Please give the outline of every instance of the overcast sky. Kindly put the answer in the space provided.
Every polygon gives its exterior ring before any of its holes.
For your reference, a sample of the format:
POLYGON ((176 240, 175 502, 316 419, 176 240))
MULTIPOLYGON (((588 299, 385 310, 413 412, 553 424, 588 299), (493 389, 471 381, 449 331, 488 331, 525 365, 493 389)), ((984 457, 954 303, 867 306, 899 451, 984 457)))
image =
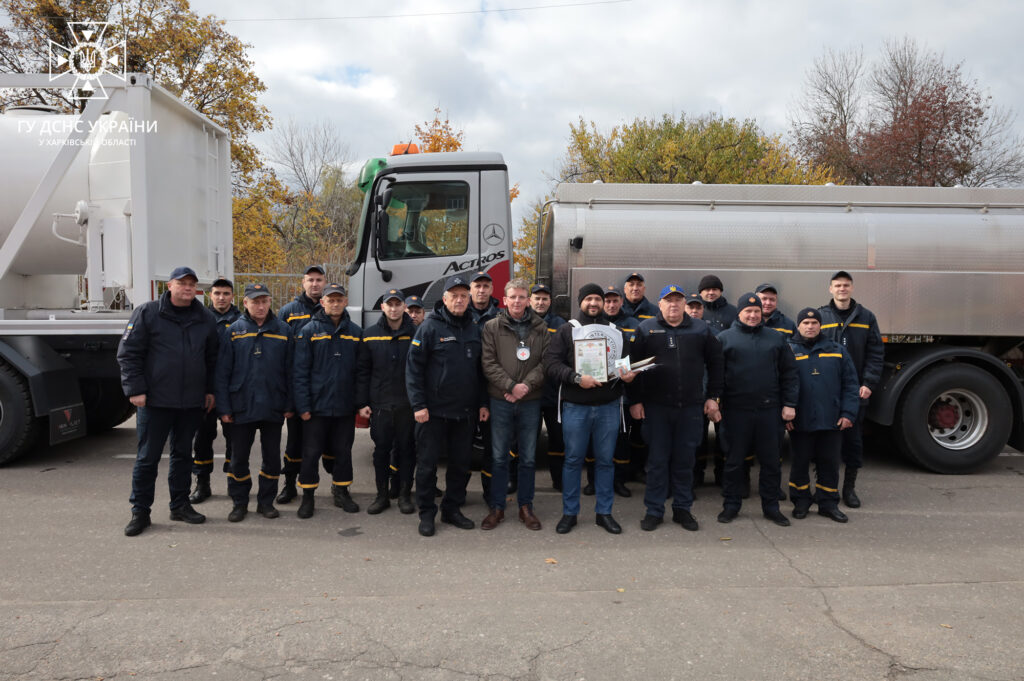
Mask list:
POLYGON ((512 207, 516 224, 530 202, 550 189, 544 174, 553 174, 566 147, 570 123, 582 116, 605 129, 637 117, 660 117, 663 113, 752 118, 768 133, 785 133, 807 69, 825 48, 862 47, 869 58, 879 52, 885 40, 909 36, 953 62, 963 61, 968 73, 988 90, 996 103, 1018 112, 1016 130, 1024 134, 1024 3, 1019 0, 886 0, 830 1, 550 0, 430 0, 283 2, 266 0, 193 0, 193 10, 228 20, 227 29, 250 44, 256 72, 268 88, 262 99, 277 121, 331 119, 342 132, 355 160, 386 154, 394 143, 412 138, 414 125, 429 119, 438 105, 465 134, 464 149, 503 152, 513 181, 524 191, 512 207))

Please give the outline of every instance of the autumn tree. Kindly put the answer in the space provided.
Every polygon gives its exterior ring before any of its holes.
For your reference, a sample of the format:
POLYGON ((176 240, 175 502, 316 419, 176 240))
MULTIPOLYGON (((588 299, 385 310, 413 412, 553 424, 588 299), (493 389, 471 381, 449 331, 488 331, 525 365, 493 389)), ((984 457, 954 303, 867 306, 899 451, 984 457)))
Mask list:
POLYGON ((353 254, 363 197, 353 180, 346 178, 344 167, 350 160, 349 150, 336 126, 328 120, 305 125, 289 121, 276 129, 269 145, 268 158, 279 170, 283 183, 282 200, 278 202, 272 225, 281 243, 289 268, 299 268, 310 262, 346 263, 353 254))
POLYGON ((447 113, 443 122, 440 118, 442 112, 440 107, 435 107, 433 120, 415 125, 415 136, 419 143, 419 148, 422 153, 460 151, 463 145, 464 131, 453 126, 447 113))
POLYGON ((694 182, 732 184, 820 184, 832 180, 833 176, 827 168, 811 164, 804 164, 775 136, 766 135, 753 120, 744 121, 712 115, 689 119, 682 115, 676 118, 666 114, 659 120, 639 118, 604 133, 592 122, 580 121, 570 125, 570 142, 557 179, 563 182, 589 182, 593 181, 654 184, 694 182))
POLYGON ((958 184, 970 186, 1014 185, 1024 181, 1024 140, 1012 134, 1014 119, 1010 112, 994 105, 989 95, 965 73, 963 63, 947 64, 940 54, 920 48, 912 39, 887 42, 877 60, 867 65, 860 50, 826 51, 808 71, 801 100, 791 120, 796 146, 805 159, 832 166, 847 182, 870 185, 950 186, 958 184))
MULTIPOLYGON (((112 43, 126 40, 127 71, 150 73, 159 84, 228 130, 233 138, 231 151, 235 189, 259 182, 260 161, 256 148, 247 141, 248 134, 270 128, 271 118, 268 108, 258 103, 258 97, 267 88, 256 75, 248 55, 249 45, 227 32, 222 21, 211 15, 201 16, 191 10, 186 0, 0 0, 0 8, 7 16, 8 24, 0 27, 0 71, 17 73, 48 72, 49 40, 66 45, 74 44, 70 22, 110 22, 103 39, 112 43)), ((1 93, 0 106, 31 103, 56 106, 70 113, 77 105, 67 91, 55 89, 37 89, 1 93)))

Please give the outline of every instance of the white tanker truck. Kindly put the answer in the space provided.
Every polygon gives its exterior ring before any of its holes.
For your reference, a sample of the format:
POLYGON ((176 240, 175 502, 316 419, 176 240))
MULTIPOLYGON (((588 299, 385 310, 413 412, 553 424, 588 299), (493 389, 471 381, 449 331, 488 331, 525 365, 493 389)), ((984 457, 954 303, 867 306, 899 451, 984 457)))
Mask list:
POLYGON ((715 273, 723 280, 730 300, 766 281, 778 286, 781 310, 792 318, 801 307, 825 305, 830 275, 841 268, 854 276, 855 298, 876 313, 886 344, 884 380, 871 398, 868 419, 887 428, 901 451, 930 470, 946 473, 968 472, 993 458, 1008 444, 1024 449, 1024 396, 1021 354, 1024 332, 1024 189, 715 185, 633 185, 629 184, 561 184, 543 214, 537 245, 537 278, 552 287, 557 310, 569 315, 577 288, 586 282, 619 283, 630 271, 643 271, 649 293, 673 282, 692 292, 703 274, 715 273))
MULTIPOLYGON (((115 352, 132 307, 158 297, 159 287, 174 267, 187 263, 198 272, 201 285, 233 273, 229 141, 227 132, 142 74, 127 74, 125 81, 109 74, 100 77, 109 99, 90 99, 82 115, 61 115, 45 107, 14 107, 0 115, 0 155, 4 177, 0 184, 0 464, 13 459, 38 444, 57 443, 117 425, 134 412, 121 390, 115 352)), ((74 76, 54 81, 46 74, 2 74, 0 88, 72 87, 74 76)))

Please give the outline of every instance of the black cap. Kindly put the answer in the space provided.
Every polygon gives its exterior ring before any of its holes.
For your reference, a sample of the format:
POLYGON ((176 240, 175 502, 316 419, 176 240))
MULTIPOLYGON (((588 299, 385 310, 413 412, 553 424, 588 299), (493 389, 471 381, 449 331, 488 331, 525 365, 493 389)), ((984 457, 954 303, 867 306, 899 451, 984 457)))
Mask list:
POLYGON ((531 295, 537 293, 543 292, 551 295, 551 291, 547 285, 543 284, 534 284, 530 289, 531 295))
POLYGON ((244 297, 250 299, 265 296, 270 296, 270 293, 266 285, 259 283, 250 283, 245 286, 244 293, 244 297))
POLYGON ((806 319, 812 319, 817 321, 820 323, 821 319, 821 315, 820 311, 812 307, 806 307, 799 312, 796 318, 796 323, 799 324, 806 319))
POLYGON ((755 288, 755 293, 759 293, 769 291, 778 295, 778 290, 774 284, 768 283, 762 283, 755 288))
POLYGON ((187 266, 179 266, 170 273, 168 280, 178 280, 190 276, 198 281, 198 277, 193 269, 187 266))
POLYGON ((842 278, 849 279, 852 283, 853 278, 846 270, 841 270, 834 273, 830 278, 830 282, 842 278))
POLYGON ((756 307, 761 310, 762 304, 759 298, 752 292, 748 292, 739 297, 736 305, 737 309, 737 312, 749 307, 756 307))
POLYGON ((645 278, 641 273, 637 272, 632 272, 626 276, 623 280, 623 288, 626 283, 632 279, 637 279, 641 282, 645 282, 645 278))
POLYGON ((481 280, 493 281, 491 276, 487 273, 483 271, 477 271, 472 275, 471 282, 475 282, 481 280))
POLYGON ((448 291, 456 287, 463 287, 469 289, 469 284, 463 276, 459 275, 451 275, 446 281, 444 290, 448 291))
POLYGON ((233 284, 231 280, 222 277, 217 279, 212 282, 211 287, 225 287, 233 289, 233 284))
POLYGON ((685 301, 686 305, 694 304, 705 305, 703 300, 698 293, 690 293, 685 295, 687 296, 685 301))
POLYGON ((399 289, 392 288, 387 291, 382 298, 382 304, 392 299, 397 299, 402 303, 405 299, 404 293, 399 289))
POLYGON ((334 294, 339 294, 343 296, 347 296, 347 292, 344 286, 340 284, 336 283, 331 283, 324 287, 323 293, 323 297, 334 294))
POLYGON ((326 272, 324 268, 320 265, 312 265, 307 267, 303 274, 308 274, 311 272, 317 272, 325 276, 326 272))
POLYGON ((619 287, 613 285, 609 285, 604 287, 602 296, 616 295, 622 297, 622 293, 619 287))
POLYGON ((424 306, 421 298, 417 296, 413 295, 405 298, 405 303, 406 307, 416 307, 423 308, 424 306))
POLYGON ((710 289, 714 288, 724 291, 724 286, 721 280, 718 276, 709 274, 704 276, 700 281, 698 287, 698 293, 706 289, 710 289))
POLYGON ((595 283, 589 283, 584 285, 579 289, 578 296, 578 304, 581 304, 586 297, 593 295, 603 296, 604 293, 602 287, 595 283))

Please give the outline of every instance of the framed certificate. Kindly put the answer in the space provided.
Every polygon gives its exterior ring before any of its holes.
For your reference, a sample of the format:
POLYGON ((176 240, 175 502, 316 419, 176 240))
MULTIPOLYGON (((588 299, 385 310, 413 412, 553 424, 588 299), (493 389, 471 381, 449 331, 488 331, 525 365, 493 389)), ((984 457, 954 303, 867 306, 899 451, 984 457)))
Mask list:
POLYGON ((606 338, 587 338, 574 340, 575 371, 581 375, 589 375, 601 382, 608 381, 607 342, 606 338))

